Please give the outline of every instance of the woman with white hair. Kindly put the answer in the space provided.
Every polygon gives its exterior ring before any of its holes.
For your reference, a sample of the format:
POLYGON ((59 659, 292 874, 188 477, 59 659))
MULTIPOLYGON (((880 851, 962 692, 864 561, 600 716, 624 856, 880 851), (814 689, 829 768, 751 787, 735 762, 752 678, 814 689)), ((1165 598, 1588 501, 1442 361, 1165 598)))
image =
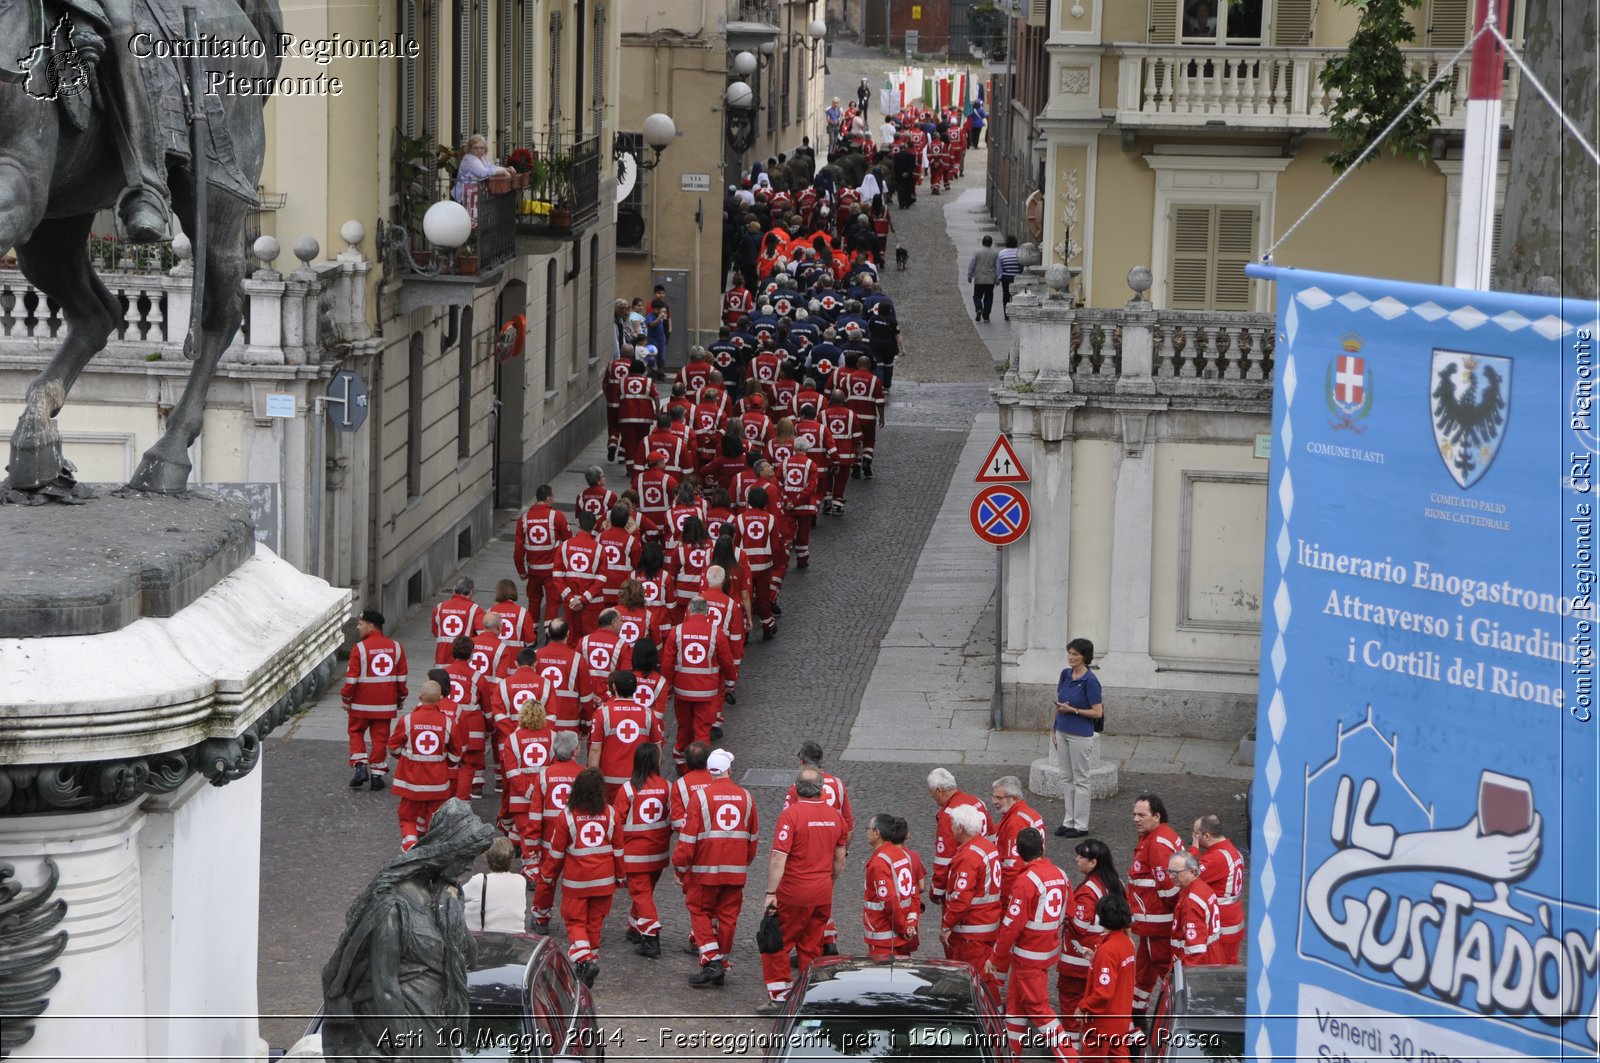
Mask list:
POLYGON ((493 177, 509 175, 510 171, 504 167, 497 166, 487 161, 488 145, 486 137, 480 134, 473 134, 466 140, 465 151, 457 170, 452 196, 458 202, 465 202, 465 186, 493 177))
POLYGON ((517 846, 508 838, 501 836, 491 842, 486 857, 488 871, 475 874, 461 888, 468 929, 512 933, 525 933, 528 914, 527 882, 523 875, 513 870, 517 846))

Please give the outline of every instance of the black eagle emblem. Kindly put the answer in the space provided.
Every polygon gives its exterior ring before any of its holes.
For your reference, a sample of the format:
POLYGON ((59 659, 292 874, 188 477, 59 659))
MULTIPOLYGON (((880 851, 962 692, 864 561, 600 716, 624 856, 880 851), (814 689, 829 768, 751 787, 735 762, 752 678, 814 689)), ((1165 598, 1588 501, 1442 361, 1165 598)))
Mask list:
POLYGON ((1459 363, 1451 362, 1438 369, 1436 387, 1432 393, 1434 418, 1439 437, 1451 445, 1451 452, 1444 456, 1458 471, 1458 479, 1465 485, 1474 479, 1480 450, 1496 440, 1504 427, 1506 403, 1502 391, 1503 379, 1493 365, 1483 365, 1480 371, 1478 362, 1470 357, 1459 363), (1455 378, 1459 368, 1465 370, 1465 392, 1459 394, 1455 378))

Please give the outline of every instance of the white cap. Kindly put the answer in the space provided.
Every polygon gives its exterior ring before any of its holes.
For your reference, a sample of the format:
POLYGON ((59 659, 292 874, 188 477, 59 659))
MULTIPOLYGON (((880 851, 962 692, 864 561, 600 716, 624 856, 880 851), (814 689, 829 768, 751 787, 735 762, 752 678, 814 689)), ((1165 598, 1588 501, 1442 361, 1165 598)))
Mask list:
POLYGON ((707 760, 707 769, 714 774, 726 774, 731 768, 734 758, 732 754, 723 749, 718 748, 710 753, 707 760))

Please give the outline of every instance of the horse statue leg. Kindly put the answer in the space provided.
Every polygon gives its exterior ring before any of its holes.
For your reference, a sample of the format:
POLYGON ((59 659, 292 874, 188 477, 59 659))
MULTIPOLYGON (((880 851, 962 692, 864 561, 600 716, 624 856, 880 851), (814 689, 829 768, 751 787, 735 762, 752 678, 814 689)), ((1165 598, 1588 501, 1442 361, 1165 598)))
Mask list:
POLYGON ((12 436, 8 483, 16 491, 35 491, 51 485, 71 486, 74 471, 63 455, 61 439, 55 419, 76 379, 95 354, 102 350, 124 314, 118 299, 104 286, 90 264, 87 241, 94 215, 85 215, 41 221, 28 240, 17 247, 18 265, 24 275, 40 292, 59 303, 66 323, 66 337, 47 368, 28 386, 23 411, 12 436))
MULTIPOLYGON (((243 319, 240 285, 247 269, 243 237, 248 206, 234 196, 213 193, 207 196, 207 250, 200 334, 187 337, 187 351, 194 361, 183 394, 168 418, 165 432, 144 456, 128 485, 136 490, 178 495, 186 490, 192 467, 187 450, 201 432, 205 401, 221 357, 234 338, 243 319)), ((174 202, 186 231, 193 231, 194 208, 191 181, 173 181, 174 202)))

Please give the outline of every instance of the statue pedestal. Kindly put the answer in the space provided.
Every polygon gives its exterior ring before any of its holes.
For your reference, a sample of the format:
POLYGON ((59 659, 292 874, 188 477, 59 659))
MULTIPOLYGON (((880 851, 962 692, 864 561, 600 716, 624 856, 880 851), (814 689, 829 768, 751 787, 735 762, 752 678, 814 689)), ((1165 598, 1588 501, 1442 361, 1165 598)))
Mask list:
POLYGON ((138 619, 115 630, 55 637, 0 638, 0 720, 0 862, 26 894, 58 878, 49 898, 66 902, 61 918, 9 920, 0 908, 0 941, 25 923, 24 932, 2 950, 12 956, 38 956, 20 974, 60 973, 57 982, 16 1009, 44 1008, 33 1021, 7 1019, 8 1033, 33 1027, 13 1059, 128 1057, 221 1059, 266 1058, 258 1032, 256 984, 261 815, 260 739, 333 681, 351 597, 259 548, 168 617, 138 619), (65 931, 64 948, 47 945, 65 931))

